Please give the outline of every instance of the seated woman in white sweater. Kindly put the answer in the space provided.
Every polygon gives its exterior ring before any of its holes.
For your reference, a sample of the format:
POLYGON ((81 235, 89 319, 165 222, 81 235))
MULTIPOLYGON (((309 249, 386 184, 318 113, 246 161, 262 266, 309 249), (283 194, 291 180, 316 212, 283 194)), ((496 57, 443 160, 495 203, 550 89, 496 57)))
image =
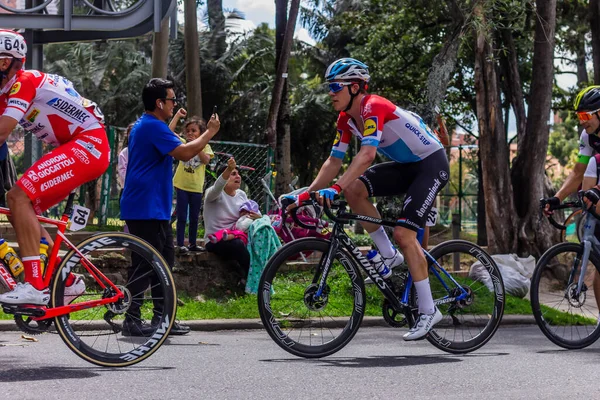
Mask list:
MULTIPOLYGON (((240 217, 240 208, 248 199, 245 192, 239 189, 241 184, 241 177, 237 170, 234 158, 230 158, 220 174, 214 185, 205 191, 203 215, 205 230, 205 239, 223 229, 231 229, 236 223, 240 217)), ((250 256, 242 239, 237 238, 232 240, 223 240, 215 243, 205 240, 205 247, 207 251, 212 252, 226 259, 236 260, 240 266, 244 282, 250 266, 250 256)), ((252 219, 260 218, 260 214, 250 214, 252 219)))

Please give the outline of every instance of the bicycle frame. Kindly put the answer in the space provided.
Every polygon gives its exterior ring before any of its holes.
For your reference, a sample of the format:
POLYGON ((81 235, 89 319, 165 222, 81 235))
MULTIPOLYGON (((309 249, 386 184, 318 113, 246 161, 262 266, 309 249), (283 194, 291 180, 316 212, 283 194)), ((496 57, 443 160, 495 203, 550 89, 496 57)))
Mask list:
POLYGON ((594 235, 596 225, 598 221, 590 212, 586 212, 584 216, 584 229, 581 244, 584 250, 581 260, 575 260, 575 264, 572 269, 569 276, 567 287, 571 285, 578 268, 578 261, 581 261, 581 270, 577 285, 576 294, 578 297, 582 290, 584 278, 587 270, 590 252, 596 252, 596 254, 600 254, 600 242, 594 235))
MULTIPOLYGON (((350 220, 360 220, 369 222, 374 224, 392 227, 396 226, 395 222, 380 219, 367 216, 348 213, 342 211, 334 221, 333 232, 331 240, 331 244, 325 260, 321 260, 322 271, 317 270, 313 283, 316 283, 319 273, 321 277, 315 297, 321 296, 326 286, 327 278, 334 255, 341 244, 359 263, 362 268, 377 286, 384 296, 392 305, 397 310, 409 307, 409 298, 410 292, 413 282, 412 276, 409 272, 401 299, 396 295, 389 281, 385 280, 377 271, 372 263, 363 255, 343 229, 343 222, 350 220)), ((468 296, 467 291, 424 249, 422 249, 426 258, 432 262, 429 267, 430 271, 435 275, 449 293, 450 289, 443 279, 437 268, 459 288, 461 293, 457 296, 452 297, 448 296, 433 302, 436 305, 443 304, 462 300, 468 296)))
MULTIPOLYGON (((95 280, 102 289, 112 288, 116 294, 99 300, 92 300, 69 305, 65 305, 57 307, 53 307, 26 305, 19 307, 17 314, 31 316, 33 320, 43 320, 61 316, 85 309, 107 304, 113 303, 124 297, 122 291, 115 285, 100 271, 86 257, 64 234, 67 228, 70 216, 73 211, 73 203, 75 194, 72 192, 68 198, 65 210, 60 220, 40 216, 36 216, 39 222, 47 223, 57 227, 57 234, 54 238, 54 244, 42 277, 44 286, 46 287, 50 286, 57 264, 59 250, 63 241, 66 246, 77 254, 81 263, 95 280)), ((11 211, 7 208, 0 207, 0 214, 11 216, 11 211)), ((63 274, 71 273, 69 264, 63 270, 63 274)), ((2 307, 12 307, 7 304, 2 307)), ((94 246, 92 243, 87 246, 94 246)))

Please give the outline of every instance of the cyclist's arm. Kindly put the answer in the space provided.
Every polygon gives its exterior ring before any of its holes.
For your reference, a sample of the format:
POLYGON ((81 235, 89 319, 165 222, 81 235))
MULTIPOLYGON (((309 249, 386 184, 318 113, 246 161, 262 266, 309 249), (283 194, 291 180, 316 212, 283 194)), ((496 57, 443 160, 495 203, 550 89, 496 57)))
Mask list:
POLYGON ((562 201, 571 194, 574 193, 582 182, 583 176, 587 166, 587 164, 581 163, 579 162, 575 164, 573 171, 569 175, 558 192, 554 195, 562 201))
POLYGON ((18 121, 11 117, 4 115, 0 117, 0 145, 4 144, 18 123, 18 121))
POLYGON ((348 185, 362 175, 371 165, 375 158, 377 150, 377 147, 363 145, 358 153, 353 159, 348 169, 336 183, 343 189, 348 187, 348 185))
POLYGON ((308 189, 309 192, 315 191, 321 189, 328 187, 330 182, 336 177, 342 165, 342 159, 334 156, 330 156, 324 163, 321 168, 316 178, 311 184, 308 189))

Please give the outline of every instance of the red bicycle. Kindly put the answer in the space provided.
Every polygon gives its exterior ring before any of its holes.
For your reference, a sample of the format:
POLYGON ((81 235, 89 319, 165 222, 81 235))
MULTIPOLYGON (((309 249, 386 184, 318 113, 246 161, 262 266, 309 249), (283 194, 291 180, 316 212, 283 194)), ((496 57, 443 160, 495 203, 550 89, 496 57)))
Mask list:
MULTIPOLYGON (((80 206, 73 206, 74 198, 74 192, 68 198, 65 210, 60 220, 37 216, 40 222, 57 226, 57 232, 43 277, 44 283, 50 288, 51 298, 49 306, 1 304, 5 314, 13 314, 18 327, 29 335, 49 332, 53 320, 58 334, 71 350, 80 357, 94 364, 109 367, 121 367, 135 364, 151 356, 165 341, 173 324, 176 311, 176 293, 173 278, 166 262, 159 252, 147 242, 137 237, 126 233, 114 232, 99 233, 75 245, 65 236, 66 229, 81 230, 87 223, 90 211, 80 206), (152 321, 153 333, 145 337, 123 336, 122 324, 126 314, 131 318, 152 321), (69 273, 83 274, 86 285, 85 293, 70 303, 65 304, 64 290, 69 273), (132 294, 130 285, 139 280, 146 280, 145 289, 132 294), (64 242, 69 251, 60 260, 58 251, 64 242)), ((0 279, 10 291, 16 283, 5 264, 0 262, 0 279)), ((0 208, 0 214, 11 215, 7 208, 0 208)))

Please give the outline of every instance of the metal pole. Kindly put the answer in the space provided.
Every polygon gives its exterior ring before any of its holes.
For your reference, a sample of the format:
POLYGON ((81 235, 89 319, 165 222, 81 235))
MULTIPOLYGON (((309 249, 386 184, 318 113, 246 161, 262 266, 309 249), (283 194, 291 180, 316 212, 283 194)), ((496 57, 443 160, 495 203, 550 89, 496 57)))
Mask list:
POLYGON ((73 10, 73 0, 63 0, 62 3, 63 8, 64 24, 64 30, 67 31, 71 31, 72 12, 73 10))

